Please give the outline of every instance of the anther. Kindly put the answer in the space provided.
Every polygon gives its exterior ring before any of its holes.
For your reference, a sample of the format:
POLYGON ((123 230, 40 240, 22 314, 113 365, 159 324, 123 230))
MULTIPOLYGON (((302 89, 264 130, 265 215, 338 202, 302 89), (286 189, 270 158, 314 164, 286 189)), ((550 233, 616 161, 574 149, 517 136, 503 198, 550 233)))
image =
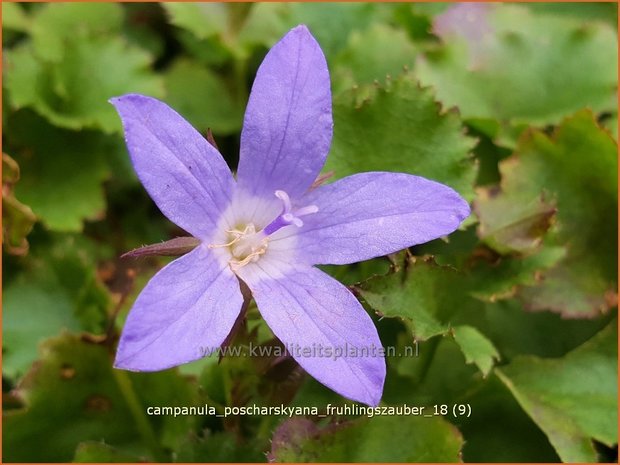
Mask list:
POLYGON ((225 244, 208 244, 208 248, 210 249, 226 247, 229 247, 237 243, 242 238, 247 234, 251 234, 255 233, 255 228, 253 224, 250 224, 245 227, 243 231, 235 229, 231 230, 226 230, 225 232, 230 234, 235 237, 229 242, 225 244))
POLYGON ((244 259, 240 260, 231 260, 229 263, 232 271, 235 271, 251 262, 257 262, 260 256, 266 254, 266 247, 262 247, 248 255, 244 259))

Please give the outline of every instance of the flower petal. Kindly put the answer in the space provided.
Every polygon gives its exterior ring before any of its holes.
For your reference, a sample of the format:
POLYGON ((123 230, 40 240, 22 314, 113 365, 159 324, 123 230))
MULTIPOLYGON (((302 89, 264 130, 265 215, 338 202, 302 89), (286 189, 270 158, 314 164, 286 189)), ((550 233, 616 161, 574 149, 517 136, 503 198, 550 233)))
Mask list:
POLYGON ((220 346, 227 336, 240 312, 243 301, 238 280, 226 264, 221 263, 202 245, 191 252, 170 263, 156 274, 139 295, 126 321, 116 355, 115 367, 136 371, 156 371, 182 364, 204 357, 220 346))
MULTIPOLYGON (((296 249, 298 260, 310 264, 347 264, 389 254, 411 246, 429 241, 453 232, 470 213, 469 205, 460 195, 447 186, 421 177, 401 173, 369 172, 350 176, 311 191, 299 201, 301 205, 316 205, 320 209, 317 213, 303 217, 304 226, 298 230, 289 227, 289 234, 296 234, 297 242, 289 241, 296 249)), ((287 235, 283 234, 278 239, 285 239, 287 235)))
POLYGON ((299 26, 293 29, 270 50, 257 72, 246 111, 240 146, 240 159, 237 177, 239 184, 248 194, 272 198, 276 190, 284 190, 292 197, 300 195, 312 184, 324 164, 331 143, 332 133, 332 121, 330 79, 326 61, 321 48, 305 26, 299 26))
POLYGON ((204 239, 209 238, 222 213, 230 202, 234 181, 231 173, 219 152, 200 135, 194 128, 177 113, 165 104, 153 98, 135 94, 130 94, 110 100, 120 114, 124 127, 127 146, 136 172, 142 183, 161 211, 173 222, 195 236, 204 239))
POLYGON ((263 317, 276 336, 283 342, 292 356, 309 374, 331 389, 348 398, 374 406, 380 402, 386 370, 382 344, 372 321, 360 304, 347 288, 318 269, 311 267, 290 269, 283 275, 271 277, 260 266, 260 260, 257 267, 244 267, 238 272, 249 287, 263 317), (357 350, 357 356, 352 356, 352 350, 357 350), (336 358, 337 351, 342 351, 341 356, 336 358))

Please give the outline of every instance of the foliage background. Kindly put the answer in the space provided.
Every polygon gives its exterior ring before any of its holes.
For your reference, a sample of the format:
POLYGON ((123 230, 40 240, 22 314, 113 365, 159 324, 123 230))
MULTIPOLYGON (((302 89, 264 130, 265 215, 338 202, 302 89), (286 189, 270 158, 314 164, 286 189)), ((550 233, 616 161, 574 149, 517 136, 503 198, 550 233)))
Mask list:
MULTIPOLYGON (((617 105, 617 13, 615 3, 487 5, 323 3, 319 4, 3 4, 3 461, 11 461, 361 461, 617 461, 617 105), (460 232, 394 256, 350 266, 324 268, 352 288, 372 314, 384 344, 403 348, 419 342, 419 358, 390 357, 383 405, 471 404, 472 417, 279 418, 275 417, 147 417, 146 405, 310 405, 343 404, 348 402, 303 374, 293 362, 251 358, 208 359, 156 374, 131 374, 111 369, 115 344, 133 299, 164 259, 121 260, 118 256, 132 248, 184 234, 163 218, 138 182, 129 164, 118 119, 107 99, 135 91, 164 99, 204 133, 210 127, 231 168, 236 166, 242 116, 254 73, 268 48, 292 26, 306 22, 324 49, 330 66, 334 98, 335 136, 327 168, 340 177, 359 171, 390 170, 419 174, 449 184, 473 203, 474 213, 460 232)), ((253 307, 234 344, 277 344, 253 307)))

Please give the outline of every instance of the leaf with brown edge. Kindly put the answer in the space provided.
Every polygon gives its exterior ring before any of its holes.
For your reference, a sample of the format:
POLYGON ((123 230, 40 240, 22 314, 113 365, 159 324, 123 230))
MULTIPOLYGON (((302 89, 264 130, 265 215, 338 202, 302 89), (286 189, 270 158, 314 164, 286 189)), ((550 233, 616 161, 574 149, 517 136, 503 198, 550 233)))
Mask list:
POLYGON ((551 310, 571 318, 593 317, 616 305, 617 264, 617 146, 607 131, 599 127, 591 111, 583 110, 564 120, 551 136, 536 130, 531 130, 522 137, 513 155, 500 163, 501 182, 497 196, 489 197, 483 194, 475 201, 475 209, 480 216, 482 236, 502 224, 523 224, 532 228, 515 229, 521 234, 500 236, 491 234, 486 236, 487 242, 503 253, 514 251, 532 253, 539 241, 542 248, 563 247, 566 253, 556 266, 545 272, 537 283, 521 290, 519 296, 530 310, 551 310), (554 223, 550 225, 544 218, 552 210, 548 199, 552 199, 556 210, 554 223))
POLYGON ((539 247, 545 234, 552 225, 556 210, 554 204, 539 196, 528 202, 515 202, 512 198, 501 195, 501 190, 496 187, 480 188, 476 189, 477 197, 473 208, 480 221, 478 228, 478 236, 492 248, 503 254, 516 252, 521 253, 531 252, 539 247))
POLYGON ((7 153, 2 153, 2 242, 5 250, 8 254, 17 255, 25 255, 28 251, 29 245, 26 238, 32 229, 37 219, 36 215, 32 211, 30 207, 20 202, 13 194, 13 186, 19 179, 20 174, 19 169, 19 165, 7 153))

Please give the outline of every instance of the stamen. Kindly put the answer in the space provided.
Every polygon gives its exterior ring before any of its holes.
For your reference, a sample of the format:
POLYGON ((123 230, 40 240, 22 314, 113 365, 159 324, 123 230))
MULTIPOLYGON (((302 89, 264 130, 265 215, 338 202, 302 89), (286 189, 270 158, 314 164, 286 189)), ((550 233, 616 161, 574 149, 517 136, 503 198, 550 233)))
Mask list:
POLYGON ((253 252, 241 260, 231 260, 229 263, 232 271, 235 271, 251 262, 257 262, 260 256, 266 254, 266 247, 263 247, 253 252))
POLYGON ((233 235, 235 238, 228 243, 224 244, 208 244, 208 248, 210 249, 226 247, 230 247, 239 241, 243 237, 247 234, 251 234, 255 233, 255 228, 253 224, 248 224, 243 231, 242 231, 236 229, 224 231, 233 235))

